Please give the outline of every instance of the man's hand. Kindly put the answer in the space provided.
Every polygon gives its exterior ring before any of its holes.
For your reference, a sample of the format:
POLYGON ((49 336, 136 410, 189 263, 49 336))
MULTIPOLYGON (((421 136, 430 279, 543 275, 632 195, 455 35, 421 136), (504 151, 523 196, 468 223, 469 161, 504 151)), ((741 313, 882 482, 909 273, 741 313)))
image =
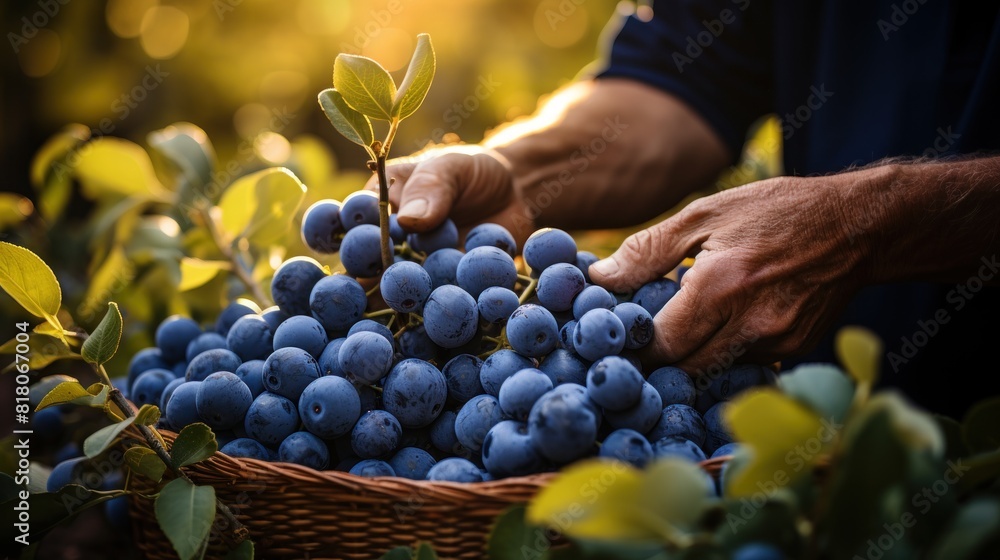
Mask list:
MULTIPOLYGON (((463 235, 471 227, 482 222, 498 223, 512 232, 527 230, 517 241, 521 245, 533 228, 523 226, 530 221, 513 189, 512 175, 503 156, 494 151, 473 145, 432 149, 416 157, 389 161, 386 171, 391 183, 389 195, 391 205, 398 210, 398 219, 401 226, 408 231, 422 232, 435 228, 450 216, 455 221, 463 235)), ((378 179, 373 176, 364 187, 378 193, 378 179)))
POLYGON ((858 220, 858 212, 869 212, 852 192, 856 187, 880 180, 886 174, 877 168, 827 177, 809 178, 784 177, 761 181, 694 201, 673 217, 629 237, 614 255, 591 266, 590 274, 593 281, 617 292, 633 289, 672 270, 686 257, 696 257, 695 264, 683 277, 681 289, 655 317, 656 338, 644 356, 652 363, 674 363, 696 375, 714 364, 721 366, 734 360, 768 363, 807 351, 819 341, 860 286, 869 279, 870 240, 854 222, 873 227, 880 217, 874 212, 871 220, 858 220))

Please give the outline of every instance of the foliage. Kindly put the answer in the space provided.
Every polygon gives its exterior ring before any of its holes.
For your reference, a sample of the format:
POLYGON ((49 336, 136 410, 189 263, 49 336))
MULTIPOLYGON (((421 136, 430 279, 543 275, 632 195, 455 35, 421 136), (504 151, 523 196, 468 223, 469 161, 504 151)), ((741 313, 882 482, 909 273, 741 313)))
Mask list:
POLYGON ((768 543, 788 558, 992 558, 1000 539, 1000 448, 995 437, 1000 400, 991 398, 972 410, 962 424, 946 430, 947 422, 915 408, 894 392, 869 393, 876 380, 880 342, 869 332, 851 328, 839 333, 838 349, 851 377, 828 366, 805 366, 784 375, 778 386, 741 395, 728 407, 727 418, 743 448, 723 467, 718 498, 697 466, 674 459, 658 460, 641 471, 618 463, 596 460, 574 466, 563 473, 526 507, 513 508, 498 519, 489 546, 491 559, 538 558, 630 559, 725 558, 749 543, 768 543))

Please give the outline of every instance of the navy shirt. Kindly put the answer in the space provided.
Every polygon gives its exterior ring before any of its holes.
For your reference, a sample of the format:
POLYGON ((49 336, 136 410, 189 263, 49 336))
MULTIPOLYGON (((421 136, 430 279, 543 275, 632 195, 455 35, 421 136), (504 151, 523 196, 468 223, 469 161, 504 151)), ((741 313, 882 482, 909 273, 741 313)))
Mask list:
MULTIPOLYGON (((997 4, 933 0, 672 0, 652 2, 652 13, 627 18, 613 43, 603 76, 636 79, 670 92, 697 110, 735 154, 739 154, 749 127, 763 115, 775 113, 782 119, 784 170, 795 175, 825 174, 895 156, 944 156, 1000 150, 1000 11, 997 4)), ((898 284, 865 288, 848 307, 837 325, 862 324, 875 329, 886 345, 882 383, 900 387, 922 406, 959 417, 970 403, 1000 391, 992 349, 1000 340, 1000 296, 995 289, 983 288, 968 298, 957 293, 954 285, 898 284), (947 319, 934 330, 935 317, 947 319)), ((831 333, 821 345, 801 361, 834 361, 831 333)))

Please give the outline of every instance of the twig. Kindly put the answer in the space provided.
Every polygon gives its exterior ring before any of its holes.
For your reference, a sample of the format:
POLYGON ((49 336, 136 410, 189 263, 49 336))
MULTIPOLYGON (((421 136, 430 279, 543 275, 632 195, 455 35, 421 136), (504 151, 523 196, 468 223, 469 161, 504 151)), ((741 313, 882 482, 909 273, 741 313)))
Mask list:
POLYGON ((222 254, 229 262, 233 272, 246 287, 259 305, 263 308, 269 307, 274 304, 253 279, 240 260, 230 244, 226 242, 208 208, 202 208, 199 216, 205 224, 214 243, 222 254))

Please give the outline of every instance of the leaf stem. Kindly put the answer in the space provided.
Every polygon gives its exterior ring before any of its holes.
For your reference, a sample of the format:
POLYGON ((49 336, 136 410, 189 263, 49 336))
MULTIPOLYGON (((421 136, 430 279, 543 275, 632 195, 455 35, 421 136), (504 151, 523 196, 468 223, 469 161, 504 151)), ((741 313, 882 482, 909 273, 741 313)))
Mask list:
POLYGON ((232 270, 239 280, 243 283, 259 305, 263 308, 269 307, 274 304, 269 297, 263 291, 259 285, 255 282, 238 257, 231 244, 226 242, 215 220, 211 215, 210 209, 206 207, 200 210, 199 216, 204 223, 214 243, 224 257, 231 265, 232 270))

